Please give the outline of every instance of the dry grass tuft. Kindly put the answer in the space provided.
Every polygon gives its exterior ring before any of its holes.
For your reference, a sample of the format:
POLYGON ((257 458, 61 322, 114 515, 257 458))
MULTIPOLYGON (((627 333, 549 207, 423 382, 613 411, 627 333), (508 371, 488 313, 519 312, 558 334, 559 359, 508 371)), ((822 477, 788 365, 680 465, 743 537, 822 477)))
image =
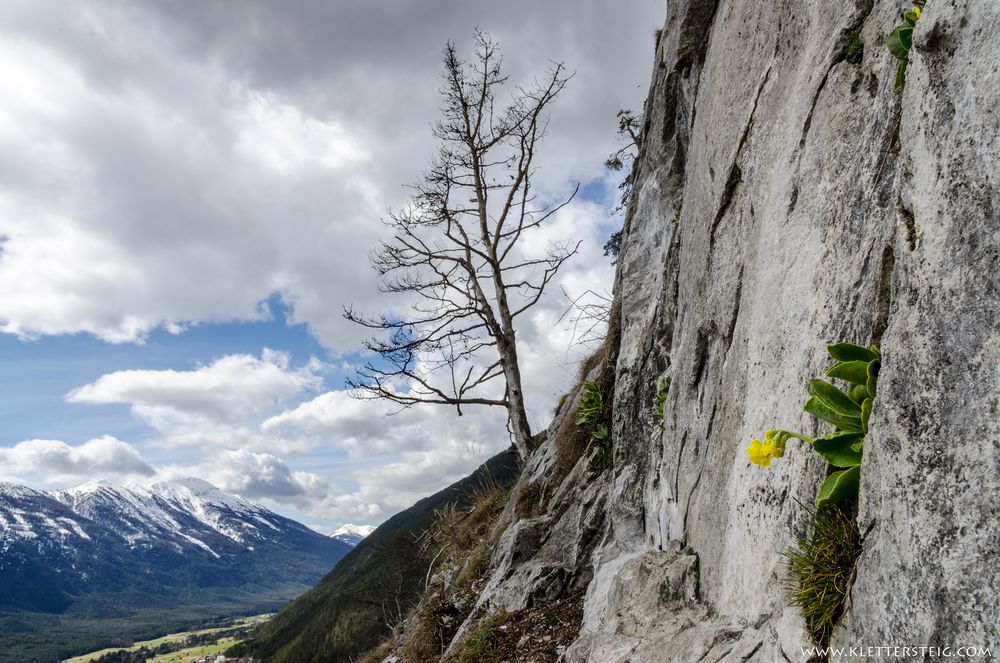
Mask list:
POLYGON ((455 663, 480 663, 493 662, 498 663, 502 660, 500 652, 492 645, 491 640, 495 632, 512 617, 509 613, 501 612, 483 618, 471 629, 463 640, 463 648, 454 660, 455 663))
POLYGON ((515 513, 518 520, 533 518, 540 516, 544 510, 544 505, 542 501, 543 491, 543 484, 539 481, 534 481, 523 486, 519 491, 515 508, 515 513))
POLYGON ((829 506, 813 512, 814 524, 811 532, 799 538, 795 546, 785 553, 788 564, 788 587, 792 604, 798 607, 805 621, 807 629, 817 645, 824 646, 828 643, 833 627, 842 614, 857 560, 862 550, 861 537, 853 514, 837 506, 829 506))
POLYGON ((356 663, 380 663, 392 652, 391 640, 387 640, 377 647, 369 651, 364 653, 357 659, 356 663))
MULTIPOLYGON (((596 371, 593 383, 603 395, 603 413, 600 418, 611 428, 614 394, 615 369, 620 345, 621 331, 621 318, 619 305, 615 302, 609 315, 609 325, 604 342, 586 359, 581 363, 578 372, 578 387, 581 388, 585 381, 596 371)), ((584 427, 577 425, 573 413, 565 413, 561 423, 555 434, 555 468, 557 481, 566 475, 590 447, 592 439, 591 431, 584 427)), ((611 466, 611 447, 610 440, 603 440, 595 463, 591 469, 599 473, 611 466)))
POLYGON ((492 536, 497 522, 510 496, 510 490, 487 480, 476 491, 471 505, 465 508, 452 504, 437 510, 432 526, 421 536, 423 549, 432 553, 435 560, 428 573, 424 598, 407 620, 414 625, 407 629, 400 653, 407 663, 424 663, 438 660, 471 610, 480 589, 479 585, 489 566, 492 536), (455 574, 449 586, 440 588, 431 586, 430 577, 434 571, 451 571, 455 574))
POLYGON ((454 655, 446 663, 470 663, 512 661, 531 661, 535 663, 557 663, 568 645, 579 636, 583 613, 583 592, 553 601, 538 603, 529 608, 511 613, 498 612, 480 617, 457 645, 454 655))

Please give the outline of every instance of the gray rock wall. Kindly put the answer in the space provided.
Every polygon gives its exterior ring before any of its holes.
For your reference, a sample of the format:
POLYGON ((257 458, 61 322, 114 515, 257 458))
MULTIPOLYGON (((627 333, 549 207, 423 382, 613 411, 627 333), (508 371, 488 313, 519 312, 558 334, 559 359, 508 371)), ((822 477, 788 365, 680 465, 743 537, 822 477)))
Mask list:
POLYGON ((871 443, 866 454, 860 522, 864 531, 870 528, 852 597, 853 606, 836 641, 875 645, 889 641, 947 646, 985 644, 1000 647, 1000 391, 1000 72, 1000 3, 988 0, 977 2, 932 2, 917 26, 907 85, 901 97, 901 154, 895 166, 896 234, 890 309, 883 344, 887 355, 871 443))
MULTIPOLYGON (((1000 460, 1000 73, 1000 4, 994 0, 930 0, 916 29, 907 86, 901 94, 891 90, 895 64, 883 43, 905 3, 893 1, 831 3, 818 0, 672 0, 657 49, 633 204, 627 220, 616 288, 622 312, 622 343, 617 366, 614 428, 615 468, 597 481, 586 472, 572 473, 555 503, 579 505, 512 528, 494 559, 499 568, 480 604, 517 610, 559 578, 565 587, 587 581, 584 628, 565 658, 572 661, 804 661, 800 647, 809 644, 796 611, 787 607, 782 554, 811 519, 797 502, 810 503, 825 473, 825 461, 791 442, 786 456, 766 470, 750 465, 743 448, 771 426, 818 433, 822 428, 802 412, 807 380, 825 369, 827 342, 881 343, 884 363, 865 456, 859 521, 866 538, 847 612, 833 643, 860 646, 1000 646, 1000 460), (663 423, 652 418, 657 385, 665 375, 673 378, 663 423), (858 30, 865 46, 856 64, 844 59, 844 44, 858 30), (574 531, 588 538, 584 547, 573 545, 574 531)), ((530 467, 543 477, 545 446, 530 467)))

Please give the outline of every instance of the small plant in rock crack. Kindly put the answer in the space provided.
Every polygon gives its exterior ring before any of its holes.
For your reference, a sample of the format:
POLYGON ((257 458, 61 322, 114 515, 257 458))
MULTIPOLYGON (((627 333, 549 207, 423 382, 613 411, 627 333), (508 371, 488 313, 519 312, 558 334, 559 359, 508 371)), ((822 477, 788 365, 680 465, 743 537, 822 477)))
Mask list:
POLYGON ((816 643, 823 644, 828 642, 834 626, 842 613, 857 560, 861 552, 862 540, 856 521, 849 509, 839 503, 820 509, 807 508, 811 516, 812 526, 810 531, 796 539, 794 546, 785 552, 788 573, 786 585, 792 604, 799 608, 809 633, 816 643))
POLYGON ((864 44, 861 35, 861 29, 859 28, 849 34, 844 46, 842 53, 844 59, 851 64, 858 64, 862 61, 863 57, 864 44))
POLYGON ((671 377, 667 376, 661 380, 657 391, 653 415, 655 419, 660 420, 664 419, 664 408, 671 384, 671 377))
POLYGON ((899 61, 897 67, 894 83, 894 90, 901 91, 905 85, 905 78, 912 42, 913 31, 927 0, 913 0, 913 7, 903 12, 902 17, 903 23, 895 27, 886 38, 887 47, 891 54, 899 61))
POLYGON ((610 434, 605 415, 606 404, 603 390, 600 383, 588 381, 583 384, 583 394, 578 408, 575 422, 577 426, 585 427, 596 448, 589 465, 592 472, 599 474, 612 467, 612 459, 610 434))
POLYGON ((820 488, 816 498, 817 508, 832 503, 857 500, 860 482, 860 467, 865 438, 876 392, 881 356, 876 345, 868 348, 848 343, 827 345, 828 352, 835 362, 826 372, 826 376, 844 381, 846 385, 843 390, 826 380, 814 379, 807 384, 810 397, 803 409, 817 418, 834 426, 834 432, 817 438, 786 430, 767 430, 763 441, 754 439, 746 450, 751 461, 759 466, 769 467, 772 458, 783 458, 787 441, 794 438, 807 443, 836 469, 829 475, 820 488))
POLYGON ((583 384, 583 395, 577 410, 576 426, 584 426, 590 429, 591 437, 597 440, 604 440, 608 438, 609 431, 603 419, 604 411, 604 396, 600 385, 594 382, 588 381, 583 384))

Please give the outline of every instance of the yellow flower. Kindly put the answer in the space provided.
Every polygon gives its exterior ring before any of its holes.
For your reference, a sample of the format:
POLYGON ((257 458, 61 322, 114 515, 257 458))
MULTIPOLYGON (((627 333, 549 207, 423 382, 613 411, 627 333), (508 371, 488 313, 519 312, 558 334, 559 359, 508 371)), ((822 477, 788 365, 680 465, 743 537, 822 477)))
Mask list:
POLYGON ((771 458, 770 454, 766 452, 760 440, 754 439, 746 449, 751 462, 764 467, 770 466, 771 458))
POLYGON ((749 458, 753 463, 763 467, 769 467, 772 457, 779 458, 783 456, 783 445, 779 445, 775 440, 775 432, 770 430, 765 432, 765 439, 763 443, 757 439, 752 440, 751 444, 746 448, 749 458))
POLYGON ((912 11, 913 11, 915 18, 919 18, 921 14, 921 7, 917 6, 915 6, 912 11))

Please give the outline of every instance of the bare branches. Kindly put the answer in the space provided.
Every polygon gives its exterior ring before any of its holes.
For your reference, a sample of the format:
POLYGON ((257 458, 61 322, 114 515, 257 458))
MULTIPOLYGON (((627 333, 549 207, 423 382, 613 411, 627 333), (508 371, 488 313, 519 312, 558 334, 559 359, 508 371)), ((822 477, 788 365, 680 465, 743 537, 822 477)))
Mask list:
MULTIPOLYGON (((633 186, 637 175, 636 170, 636 162, 642 146, 642 131, 643 119, 642 115, 635 115, 630 109, 622 109, 617 112, 619 140, 625 143, 605 160, 605 167, 611 170, 620 171, 627 168, 627 174, 618 187, 621 192, 618 205, 611 211, 613 215, 627 210, 631 199, 633 186)), ((604 255, 613 257, 612 264, 616 262, 619 254, 622 230, 618 230, 611 235, 604 246, 604 255)))
POLYGON ((441 114, 432 131, 440 146, 429 168, 413 186, 407 207, 390 212, 384 222, 392 235, 373 252, 372 261, 384 292, 405 294, 412 304, 408 315, 367 317, 346 309, 346 319, 382 333, 365 344, 373 357, 348 383, 359 397, 386 399, 405 408, 422 402, 455 406, 459 413, 465 404, 507 407, 515 444, 526 455, 531 434, 525 411, 515 337, 515 319, 538 303, 563 264, 578 251, 578 243, 557 243, 543 253, 525 250, 524 239, 572 201, 577 191, 557 203, 543 204, 532 188, 537 149, 548 128, 548 109, 571 78, 562 63, 553 63, 544 76, 528 87, 518 87, 510 102, 503 106, 497 99, 507 83, 498 46, 484 33, 476 32, 474 60, 462 61, 453 43, 445 46, 441 114))
POLYGON ((610 317, 612 298, 609 294, 601 294, 589 289, 572 299, 564 289, 564 295, 570 303, 568 307, 560 317, 560 321, 571 314, 574 344, 582 344, 600 342, 604 340, 604 336, 610 317))

